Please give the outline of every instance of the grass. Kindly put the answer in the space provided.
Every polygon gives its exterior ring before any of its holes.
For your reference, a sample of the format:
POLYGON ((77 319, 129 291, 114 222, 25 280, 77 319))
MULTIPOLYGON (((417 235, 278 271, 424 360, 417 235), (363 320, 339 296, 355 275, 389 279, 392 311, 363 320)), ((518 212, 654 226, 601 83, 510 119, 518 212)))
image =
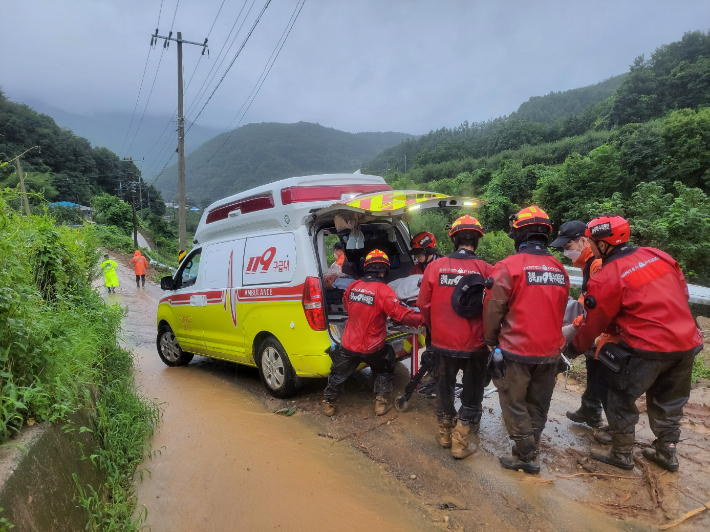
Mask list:
MULTIPOLYGON (((55 221, 49 216, 22 216, 7 205, 13 193, 0 191, 0 445, 5 443, 29 422, 62 422, 67 430, 92 431, 99 442, 97 451, 88 457, 101 471, 105 480, 101 486, 83 486, 76 477, 79 504, 86 510, 89 531, 131 531, 140 528, 143 515, 135 515, 136 505, 132 482, 137 466, 146 455, 149 438, 160 415, 157 407, 137 393, 132 376, 132 355, 118 347, 117 334, 124 312, 119 306, 107 306, 91 284, 99 273, 99 239, 107 235, 116 241, 114 231, 91 227, 78 230, 55 226, 55 221), (95 416, 92 427, 72 427, 68 415, 82 408, 89 408, 95 416), (95 404, 89 392, 99 389, 95 404)), ((0 531, 12 525, 0 519, 0 531)))
POLYGON ((707 350, 702 350, 696 357, 694 361, 692 373, 692 382, 695 383, 700 379, 710 380, 710 354, 707 350))

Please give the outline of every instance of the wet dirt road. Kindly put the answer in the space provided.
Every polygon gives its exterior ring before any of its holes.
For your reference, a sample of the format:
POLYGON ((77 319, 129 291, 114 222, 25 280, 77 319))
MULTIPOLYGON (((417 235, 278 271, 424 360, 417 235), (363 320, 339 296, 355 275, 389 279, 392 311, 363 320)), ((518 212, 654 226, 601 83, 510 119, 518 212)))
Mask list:
POLYGON ((296 416, 288 418, 271 413, 248 392, 235 383, 236 366, 224 364, 219 371, 197 360, 184 368, 167 368, 159 358, 155 346, 155 315, 161 290, 149 282, 144 290, 136 290, 131 272, 121 264, 119 268, 120 287, 118 293, 107 300, 129 309, 124 322, 123 341, 136 355, 136 380, 145 395, 163 405, 163 420, 152 441, 153 458, 142 465, 143 480, 137 482, 138 503, 148 509, 147 523, 153 532, 242 531, 373 531, 438 530, 426 509, 421 507, 405 488, 375 463, 350 447, 319 437, 296 416))
MULTIPOLYGON (((136 292, 126 269, 120 268, 121 292, 114 298, 130 310, 125 322, 125 343, 136 352, 136 378, 148 395, 164 403, 164 422, 152 443, 157 455, 143 466, 153 473, 138 485, 139 502, 149 508, 148 521, 153 530, 373 530, 503 530, 636 531, 655 530, 710 500, 710 390, 694 390, 685 415, 680 448, 681 472, 670 475, 653 465, 626 472, 587 459, 593 443, 591 430, 568 421, 563 413, 579 406, 580 389, 559 379, 542 443, 542 473, 538 478, 500 469, 497 456, 510 450, 495 394, 485 399, 479 452, 464 461, 454 461, 433 439, 436 430, 432 400, 414 395, 408 413, 389 412, 382 420, 372 413, 372 379, 366 370, 349 381, 337 414, 331 419, 317 413, 324 382, 310 382, 292 400, 282 401, 267 396, 255 370, 199 357, 185 368, 166 368, 156 355, 154 321, 160 290, 150 283, 145 292, 136 292), (297 407, 297 413, 289 419, 269 413, 284 407, 297 407)), ((637 430, 637 454, 653 440, 641 400, 641 420, 637 430)), ((681 532, 710 529, 710 511, 672 529, 681 532)), ((399 364, 394 389, 402 390, 408 379, 408 370, 399 364)))

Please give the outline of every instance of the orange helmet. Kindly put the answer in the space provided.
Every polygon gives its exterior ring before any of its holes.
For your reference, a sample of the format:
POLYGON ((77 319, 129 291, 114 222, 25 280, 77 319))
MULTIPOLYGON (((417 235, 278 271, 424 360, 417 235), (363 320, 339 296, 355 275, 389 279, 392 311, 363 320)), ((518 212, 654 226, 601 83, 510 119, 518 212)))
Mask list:
POLYGON ((435 248, 436 244, 436 240, 434 235, 429 232, 420 232, 412 238, 410 243, 410 247, 412 251, 417 250, 423 250, 427 248, 435 248))
POLYGON ((612 245, 616 245, 624 243, 628 241, 630 236, 630 226, 627 220, 620 216, 604 215, 591 220, 588 225, 584 235, 596 241, 604 241, 612 245))
POLYGON ((449 233, 449 236, 453 238, 456 233, 463 231, 473 231, 477 232, 482 236, 485 234, 480 223, 477 219, 467 214, 456 219, 451 226, 449 233))
POLYGON ((545 212, 537 206, 532 206, 521 209, 516 215, 511 215, 510 220, 510 227, 514 229, 518 229, 525 226, 532 225, 540 225, 547 226, 551 232, 552 230, 552 222, 546 212, 545 212))
POLYGON ((388 257, 382 250, 376 249, 369 253, 366 257, 364 264, 365 271, 371 266, 380 265, 385 265, 389 270, 390 262, 388 257))

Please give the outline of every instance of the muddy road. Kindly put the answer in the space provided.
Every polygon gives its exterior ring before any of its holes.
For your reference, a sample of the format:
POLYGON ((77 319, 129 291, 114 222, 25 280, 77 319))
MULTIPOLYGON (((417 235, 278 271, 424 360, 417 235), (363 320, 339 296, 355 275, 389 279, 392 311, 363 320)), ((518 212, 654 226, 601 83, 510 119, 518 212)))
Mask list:
MULTIPOLYGON (((414 394, 408 412, 375 417, 372 404, 372 378, 366 369, 349 381, 335 418, 326 418, 317 412, 325 381, 309 381, 297 396, 284 402, 266 395, 256 370, 200 357, 184 368, 168 368, 159 360, 155 346, 155 314, 162 291, 151 282, 142 290, 136 290, 132 272, 120 258, 118 294, 107 299, 127 308, 122 341, 136 354, 136 379, 144 394, 162 404, 163 420, 153 439, 153 457, 143 464, 143 481, 137 480, 138 503, 148 510, 147 521, 153 531, 264 531, 451 530, 460 531, 487 530, 653 531, 710 500, 710 390, 693 389, 678 450, 682 469, 674 475, 652 465, 625 472, 587 459, 593 440, 591 430, 570 422, 563 413, 579 406, 580 389, 559 379, 543 440, 541 476, 530 476, 501 469, 497 456, 509 450, 510 443, 503 427, 496 393, 484 400, 480 450, 466 460, 456 461, 433 440, 436 432, 433 400, 414 394), (297 410, 290 418, 272 413, 287 406, 297 410)), ((710 530, 710 512, 705 512, 671 530, 710 530)), ((637 454, 654 439, 644 414, 637 428, 637 454)), ((408 380, 408 369, 398 363, 395 389, 401 391, 408 380)))

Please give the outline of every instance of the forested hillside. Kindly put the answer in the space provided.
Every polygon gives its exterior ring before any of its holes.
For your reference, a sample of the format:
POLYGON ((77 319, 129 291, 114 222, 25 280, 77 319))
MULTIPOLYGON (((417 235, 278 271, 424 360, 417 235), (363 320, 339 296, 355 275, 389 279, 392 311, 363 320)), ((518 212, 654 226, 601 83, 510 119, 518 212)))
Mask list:
MULTIPOLYGON (((686 33, 681 40, 659 48, 647 59, 638 56, 623 79, 618 76, 588 90, 584 99, 574 90, 529 100, 514 114, 488 122, 438 130, 383 152, 365 167, 372 173, 383 173, 396 188, 422 188, 446 193, 479 195, 490 202, 477 213, 488 231, 507 229, 507 216, 533 201, 543 206, 558 224, 571 219, 587 221, 597 214, 616 213, 628 217, 632 224, 632 239, 638 244, 656 246, 669 252, 680 261, 690 281, 710 284, 710 71, 710 34, 701 32, 686 33), (410 165, 406 174, 401 173, 405 154, 410 165), (587 100, 586 109, 579 103, 587 100)), ((426 223, 435 228, 446 243, 443 219, 427 218, 426 223)))
MULTIPOLYGON (((379 133, 349 133, 306 122, 292 124, 270 123, 249 124, 218 136, 205 143, 186 158, 186 186, 188 194, 194 203, 203 203, 283 178, 301 175, 341 172, 353 172, 384 149, 413 136, 407 134, 391 132, 379 133)), ((157 179, 156 184, 166 198, 173 198, 177 189, 177 165, 172 165, 157 179)))
MULTIPOLYGON (((19 181, 15 163, 3 164, 32 147, 40 146, 27 152, 21 159, 27 188, 31 192, 42 193, 45 199, 51 201, 68 201, 89 206, 92 196, 106 192, 116 195, 120 182, 124 188, 131 179, 141 180, 140 171, 132 162, 120 160, 115 153, 104 147, 93 147, 87 139, 75 135, 70 130, 59 127, 50 116, 38 113, 28 106, 10 101, 0 89, 0 189, 7 187, 15 188, 19 181)), ((165 207, 157 190, 143 184, 144 206, 149 200, 151 209, 158 213, 164 212, 165 207)), ((30 203, 39 203, 39 197, 31 196, 30 203)))

